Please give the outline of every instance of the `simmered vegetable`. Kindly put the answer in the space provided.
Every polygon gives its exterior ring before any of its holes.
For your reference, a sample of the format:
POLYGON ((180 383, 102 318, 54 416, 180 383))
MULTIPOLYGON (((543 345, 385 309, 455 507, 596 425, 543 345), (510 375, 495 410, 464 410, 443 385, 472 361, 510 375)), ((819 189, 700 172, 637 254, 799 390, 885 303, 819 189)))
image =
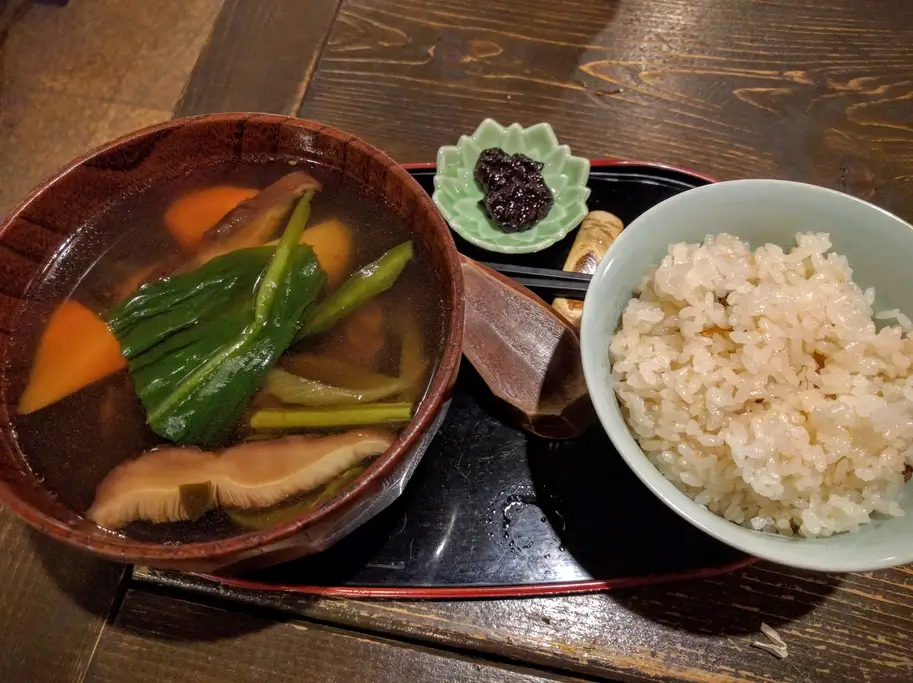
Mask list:
POLYGON ((183 484, 179 486, 179 493, 180 503, 186 514, 187 519, 195 521, 201 518, 211 509, 216 506, 215 490, 210 480, 200 483, 183 484))
POLYGON ((401 385, 399 378, 391 378, 387 385, 367 390, 355 390, 326 384, 294 375, 276 367, 269 372, 265 385, 265 390, 285 403, 310 407, 340 406, 367 403, 382 400, 398 393, 401 385))
POLYGON ((35 474, 55 484, 62 503, 104 527, 164 543, 195 542, 239 532, 239 525, 259 529, 299 516, 351 483, 395 441, 397 432, 413 417, 446 327, 438 278, 421 253, 414 255, 409 220, 353 178, 339 177, 320 167, 288 169, 284 159, 239 159, 151 184, 99 216, 98 234, 116 236, 90 268, 70 263, 65 280, 76 288, 52 315, 38 345, 18 413, 10 418, 35 474), (322 193, 318 177, 332 179, 332 192, 322 193), (96 454, 84 440, 86 429, 93 431, 96 454), (171 524, 208 518, 207 525, 171 524), (160 526, 130 529, 139 520, 160 526), (400 243, 366 266, 384 247, 400 243), (106 376, 93 390, 76 393, 106 376))
POLYGON ((379 356, 388 342, 388 317, 383 305, 375 299, 366 303, 338 323, 337 328, 329 331, 332 347, 331 354, 362 367, 375 367, 379 356))
POLYGON ((424 385, 423 380, 428 363, 423 354, 419 328, 413 312, 410 308, 403 306, 398 316, 398 321, 400 326, 401 348, 399 372, 403 385, 401 399, 414 402, 418 399, 424 385))
POLYGON ((378 259, 357 271, 331 295, 308 312, 301 330, 296 337, 296 342, 309 336, 325 332, 340 320, 392 286, 413 255, 412 241, 399 245, 388 251, 378 259))
POLYGON ((332 357, 299 352, 286 354, 280 361, 279 366, 292 374, 305 378, 327 384, 353 390, 370 390, 382 388, 398 378, 387 375, 369 371, 346 362, 332 357))
POLYGON ((308 174, 301 172, 293 172, 283 177, 239 205, 203 235, 194 264, 201 265, 212 259, 235 250, 263 245, 279 231, 285 218, 301 197, 308 193, 312 194, 321 189, 320 183, 308 174))
POLYGON ((221 442, 231 435, 254 393, 258 390, 270 368, 290 344, 305 310, 314 300, 326 280, 310 247, 297 244, 308 218, 312 191, 307 191, 296 207, 278 247, 264 249, 271 254, 264 269, 261 250, 240 250, 215 259, 196 271, 150 284, 109 314, 110 327, 119 340, 152 430, 175 443, 205 445, 221 442), (253 274, 256 288, 245 289, 253 274))
MULTIPOLYGON (((313 248, 319 264, 327 275, 327 283, 329 287, 334 288, 339 285, 348 272, 353 250, 353 238, 351 230, 345 223, 336 218, 330 218, 307 228, 300 237, 300 243, 309 245, 313 248)), ((278 240, 266 243, 273 247, 278 244, 278 240)))
POLYGON ((267 247, 239 250, 213 260, 195 271, 159 280, 146 286, 107 313, 108 324, 120 342, 123 353, 130 359, 183 329, 193 326, 195 321, 217 316, 241 297, 251 301, 255 283, 273 257, 274 249, 267 247))
POLYGON ((135 520, 162 522, 196 519, 215 507, 250 509, 267 508, 291 496, 314 490, 367 458, 383 453, 393 443, 393 437, 385 432, 364 430, 323 437, 292 436, 277 440, 236 445, 220 453, 202 451, 187 447, 170 447, 148 452, 113 469, 98 486, 95 499, 87 514, 94 522, 111 529, 118 529, 135 520))
POLYGON ((375 402, 400 394, 410 384, 401 377, 390 378, 386 384, 372 389, 350 389, 331 385, 297 376, 279 369, 272 369, 267 377, 265 388, 268 392, 285 403, 310 407, 342 406, 375 402))
POLYGON ((186 254, 174 253, 129 275, 116 289, 119 299, 132 294, 142 285, 163 278, 195 270, 215 258, 238 250, 267 245, 278 246, 278 239, 271 243, 267 242, 281 229, 282 222, 306 191, 316 192, 321 184, 307 173, 295 172, 282 178, 238 204, 198 236, 203 213, 211 216, 225 208, 230 198, 226 187, 202 190, 175 201, 164 220, 172 233, 192 255, 189 259, 186 254), (183 237, 175 235, 178 222, 186 233, 183 237), (219 209, 208 206, 209 201, 218 202, 219 209), (213 191, 220 196, 211 197, 213 191))
POLYGON ((164 221, 170 233, 185 251, 192 253, 198 249, 205 233, 217 225, 219 221, 240 204, 258 194, 256 189, 227 185, 218 185, 200 189, 183 195, 173 202, 165 214, 164 221))
POLYGON ((331 358, 298 354, 287 357, 282 362, 286 370, 277 367, 269 372, 265 387, 267 392, 284 403, 312 407, 340 406, 375 402, 394 397, 413 402, 419 398, 428 364, 423 355, 419 329, 412 311, 403 305, 397 312, 397 323, 400 330, 400 357, 398 378, 369 372, 331 358))
POLYGON ((309 509, 330 498, 340 491, 359 476, 367 468, 363 465, 357 465, 347 470, 321 488, 306 495, 302 499, 290 504, 283 505, 267 510, 246 510, 231 508, 226 511, 229 518, 242 526, 253 529, 265 529, 300 516, 309 509))
POLYGON ((300 429, 319 429, 388 424, 401 424, 411 420, 413 407, 410 402, 357 405, 341 408, 309 409, 266 409, 255 412, 251 417, 250 426, 256 430, 281 430, 292 431, 300 429))
POLYGON ((54 311, 43 333, 31 370, 27 386, 20 399, 18 409, 21 414, 27 414, 45 407, 97 381, 126 367, 126 361, 121 353, 117 338, 113 335, 100 317, 76 301, 67 300, 54 311))

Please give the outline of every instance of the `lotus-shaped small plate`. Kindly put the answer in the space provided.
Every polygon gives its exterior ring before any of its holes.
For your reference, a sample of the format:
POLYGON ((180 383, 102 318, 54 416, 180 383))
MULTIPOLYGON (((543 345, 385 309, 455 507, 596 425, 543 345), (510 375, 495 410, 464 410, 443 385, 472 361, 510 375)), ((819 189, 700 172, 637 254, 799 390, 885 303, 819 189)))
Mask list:
POLYGON ((515 122, 506 128, 492 119, 485 119, 471 136, 462 135, 457 145, 441 147, 438 152, 433 198, 435 204, 454 231, 469 243, 486 250, 503 253, 531 253, 540 251, 561 240, 580 223, 587 213, 589 161, 583 157, 572 156, 569 146, 560 144, 551 126, 543 122, 525 129, 515 122), (498 146, 509 154, 522 153, 543 164, 542 177, 554 196, 554 205, 545 218, 528 230, 514 233, 504 232, 486 215, 480 203, 484 194, 473 176, 474 167, 482 150, 498 146))

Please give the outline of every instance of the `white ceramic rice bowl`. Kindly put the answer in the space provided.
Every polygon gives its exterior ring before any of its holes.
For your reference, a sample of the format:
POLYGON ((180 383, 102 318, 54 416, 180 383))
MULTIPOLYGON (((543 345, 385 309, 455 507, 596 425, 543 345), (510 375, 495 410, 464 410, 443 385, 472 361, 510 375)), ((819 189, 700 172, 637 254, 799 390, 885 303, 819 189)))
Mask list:
POLYGON ((857 531, 818 538, 789 537, 760 532, 732 523, 695 503, 657 470, 640 448, 626 424, 611 385, 608 346, 627 304, 644 275, 664 257, 671 243, 702 242, 706 235, 726 232, 749 242, 753 250, 768 242, 791 249, 799 232, 829 232, 834 251, 847 257, 860 288, 876 287, 875 311, 897 309, 913 319, 913 226, 874 205, 839 192, 807 184, 777 180, 738 180, 713 184, 682 193, 657 205, 633 221, 609 249, 593 277, 586 296, 581 328, 583 366, 589 391, 600 421, 618 452, 644 484, 677 514, 722 542, 757 557, 790 566, 828 572, 864 571, 913 563, 913 481, 907 484, 899 502, 906 515, 899 517, 878 517, 857 531))

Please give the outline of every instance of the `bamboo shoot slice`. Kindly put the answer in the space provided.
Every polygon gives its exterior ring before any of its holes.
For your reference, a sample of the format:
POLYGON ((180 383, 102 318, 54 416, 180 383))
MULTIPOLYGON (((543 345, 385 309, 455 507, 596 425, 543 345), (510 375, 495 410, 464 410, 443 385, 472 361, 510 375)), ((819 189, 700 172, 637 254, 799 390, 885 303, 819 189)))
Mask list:
MULTIPOLYGON (((624 225, 618 217, 605 211, 590 211, 583 221, 563 267, 564 271, 592 275, 611 244, 622 232, 624 225)), ((556 298, 553 302, 554 309, 576 328, 579 329, 582 315, 583 301, 560 298, 556 298)))

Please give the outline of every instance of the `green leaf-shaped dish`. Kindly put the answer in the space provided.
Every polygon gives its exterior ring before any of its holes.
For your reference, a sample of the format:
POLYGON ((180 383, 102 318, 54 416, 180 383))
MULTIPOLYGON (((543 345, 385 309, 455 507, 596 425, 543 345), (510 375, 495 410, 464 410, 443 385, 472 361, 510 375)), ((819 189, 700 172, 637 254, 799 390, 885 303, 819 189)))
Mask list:
POLYGON ((540 123, 525 129, 515 123, 506 128, 491 119, 485 119, 471 136, 462 136, 456 146, 445 146, 438 150, 433 200, 453 230, 471 244, 490 251, 505 253, 530 253, 543 250, 562 239, 581 222, 587 213, 589 160, 571 155, 568 145, 560 145, 550 124, 540 123), (554 205, 545 218, 527 231, 506 234, 487 217, 479 204, 484 194, 473 176, 474 167, 482 150, 498 146, 509 154, 522 153, 544 164, 543 177, 554 197, 554 205))

